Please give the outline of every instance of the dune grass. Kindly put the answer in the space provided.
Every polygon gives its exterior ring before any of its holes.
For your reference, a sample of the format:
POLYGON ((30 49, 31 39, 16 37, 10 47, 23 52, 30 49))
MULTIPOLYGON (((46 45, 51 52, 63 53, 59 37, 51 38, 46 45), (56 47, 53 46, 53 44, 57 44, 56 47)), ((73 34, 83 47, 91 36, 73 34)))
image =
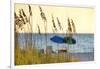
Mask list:
MULTIPOLYGON (((75 59, 70 56, 64 53, 58 53, 60 54, 56 53, 48 53, 44 54, 46 53, 42 53, 36 48, 34 47, 36 46, 32 47, 33 46, 32 43, 32 34, 28 35, 30 34, 27 34, 24 36, 25 40, 25 45, 24 47, 26 48, 20 48, 22 47, 18 41, 20 29, 25 35, 25 31, 26 32, 34 32, 32 28, 33 27, 32 24, 31 20, 32 18, 32 12, 31 7, 32 6, 28 5, 29 14, 28 17, 22 8, 20 8, 18 13, 20 14, 16 14, 16 12, 14 13, 15 15, 15 56, 14 54, 15 60, 15 65, 22 65, 37 64, 41 64, 54 63, 69 62, 74 62, 79 60, 72 60, 75 59), (25 28, 24 26, 27 24, 29 26, 25 28), (27 40, 29 39, 30 41, 27 40), (27 30, 28 28, 28 31, 27 30)), ((45 24, 44 29, 45 27, 45 33, 47 32, 46 29, 47 22, 47 18, 46 17, 44 12, 43 14, 42 7, 39 7, 40 11, 40 14, 42 15, 40 15, 42 19, 45 24)), ((53 16, 52 19, 53 20, 51 20, 54 26, 55 31, 56 30, 53 16)), ((38 28, 38 33, 39 35, 41 31, 40 30, 38 25, 37 24, 38 28)), ((46 44, 47 42, 47 34, 45 38, 46 40, 46 44)), ((59 23, 59 20, 57 17, 58 21, 59 23)), ((60 22, 59 25, 60 27, 60 22)), ((69 43, 71 43, 70 41, 69 43)))
POLYGON ((15 47, 15 65, 23 65, 36 64, 43 64, 52 63, 56 63, 69 62, 76 62, 79 60, 75 60, 75 58, 70 57, 72 56, 66 55, 64 53, 56 54, 47 54, 49 53, 46 54, 39 52, 38 49, 34 48, 33 49, 30 45, 29 48, 25 49, 21 49, 19 45, 18 45, 16 46, 15 47))

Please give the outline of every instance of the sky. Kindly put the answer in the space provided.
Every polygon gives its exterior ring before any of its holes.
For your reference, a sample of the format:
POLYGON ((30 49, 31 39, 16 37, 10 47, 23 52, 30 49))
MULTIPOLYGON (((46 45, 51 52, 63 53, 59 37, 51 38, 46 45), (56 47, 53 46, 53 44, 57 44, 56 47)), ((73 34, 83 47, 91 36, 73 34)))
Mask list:
MULTIPOLYGON (((49 6, 43 5, 33 5, 35 4, 31 5, 33 4, 29 5, 31 6, 32 12, 32 17, 31 21, 32 23, 32 27, 33 31, 31 32, 36 33, 38 32, 37 24, 38 24, 40 28, 40 32, 43 33, 45 33, 44 22, 41 17, 40 14, 39 6, 41 6, 43 11, 44 12, 47 19, 47 24, 46 22, 47 26, 46 33, 53 33, 52 29, 53 27, 52 23, 52 19, 51 15, 53 15, 57 29, 58 29, 56 33, 66 33, 66 31, 68 27, 67 23, 68 25, 68 23, 67 19, 70 18, 68 19, 73 19, 76 29, 76 33, 94 33, 95 31, 94 32, 95 22, 95 15, 94 11, 95 12, 94 8, 85 8, 73 7, 57 6, 51 6, 47 5, 49 6), (56 17, 58 17, 62 27, 63 27, 63 30, 60 30, 57 22, 56 17)), ((15 4, 14 10, 18 15, 19 13, 18 14, 19 9, 20 9, 22 8, 28 17, 29 15, 29 9, 27 4, 15 4)), ((25 28, 27 28, 26 26, 25 28)))

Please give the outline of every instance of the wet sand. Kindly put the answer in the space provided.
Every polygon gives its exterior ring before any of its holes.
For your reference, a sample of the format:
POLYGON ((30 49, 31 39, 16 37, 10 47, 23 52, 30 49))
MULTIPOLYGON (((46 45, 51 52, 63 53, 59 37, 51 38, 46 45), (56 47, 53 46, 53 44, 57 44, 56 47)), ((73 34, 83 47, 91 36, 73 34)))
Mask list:
POLYGON ((85 53, 68 53, 68 55, 69 55, 74 59, 78 59, 80 61, 94 61, 94 53, 92 52, 89 52, 85 53))

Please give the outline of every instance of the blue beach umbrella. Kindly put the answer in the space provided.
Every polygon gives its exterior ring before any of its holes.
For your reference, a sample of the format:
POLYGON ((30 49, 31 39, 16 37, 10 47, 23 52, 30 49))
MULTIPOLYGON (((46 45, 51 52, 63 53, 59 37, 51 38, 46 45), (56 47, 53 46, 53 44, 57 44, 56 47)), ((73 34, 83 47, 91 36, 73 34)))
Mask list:
POLYGON ((70 37, 63 37, 55 35, 56 36, 54 36, 51 38, 50 39, 51 41, 56 43, 63 44, 63 43, 70 44, 76 44, 76 40, 74 38, 70 37))

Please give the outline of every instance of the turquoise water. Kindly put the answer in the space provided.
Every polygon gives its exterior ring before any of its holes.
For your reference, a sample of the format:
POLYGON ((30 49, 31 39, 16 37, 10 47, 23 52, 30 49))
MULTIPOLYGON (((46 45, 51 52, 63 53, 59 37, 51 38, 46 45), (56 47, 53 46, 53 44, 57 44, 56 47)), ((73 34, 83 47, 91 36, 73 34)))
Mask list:
POLYGON ((44 49, 45 50, 46 49, 46 45, 49 46, 51 46, 53 50, 53 51, 57 52, 58 49, 69 49, 67 50, 71 53, 83 53, 90 52, 94 52, 94 34, 75 34, 74 33, 73 38, 76 39, 76 44, 71 45, 67 44, 62 43, 64 44, 58 44, 51 41, 50 38, 51 38, 56 35, 59 36, 63 37, 67 35, 63 34, 47 34, 47 44, 46 42, 46 38, 45 34, 40 34, 42 35, 38 34, 33 33, 32 35, 32 38, 28 37, 29 38, 25 38, 25 34, 26 35, 30 36, 30 34, 26 33, 19 33, 19 42, 22 48, 25 46, 25 39, 28 39, 28 42, 31 42, 30 39, 32 39, 32 44, 33 43, 32 45, 36 44, 35 45, 35 47, 39 49, 44 49))

